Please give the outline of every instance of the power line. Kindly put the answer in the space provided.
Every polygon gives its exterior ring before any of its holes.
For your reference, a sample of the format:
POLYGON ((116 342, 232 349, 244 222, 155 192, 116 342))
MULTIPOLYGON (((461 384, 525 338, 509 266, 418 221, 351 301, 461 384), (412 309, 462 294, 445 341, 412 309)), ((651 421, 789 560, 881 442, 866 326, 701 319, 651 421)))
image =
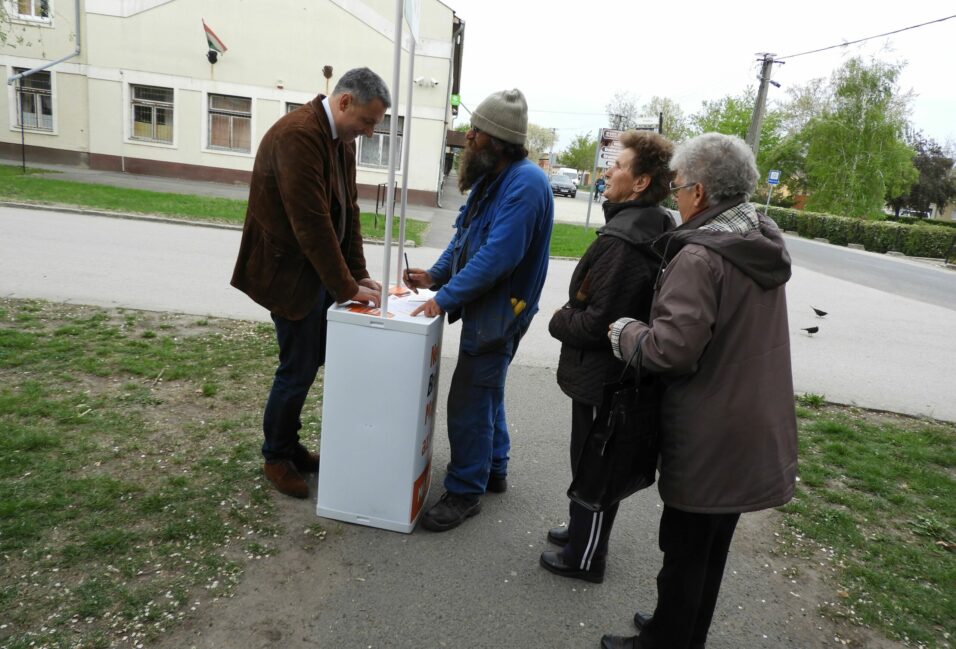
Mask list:
POLYGON ((809 54, 816 53, 832 49, 860 43, 875 38, 879 38, 899 33, 928 25, 945 21, 956 17, 956 15, 952 15, 946 17, 912 26, 903 28, 885 33, 863 38, 856 40, 796 54, 787 55, 776 59, 780 60, 797 57, 809 54))

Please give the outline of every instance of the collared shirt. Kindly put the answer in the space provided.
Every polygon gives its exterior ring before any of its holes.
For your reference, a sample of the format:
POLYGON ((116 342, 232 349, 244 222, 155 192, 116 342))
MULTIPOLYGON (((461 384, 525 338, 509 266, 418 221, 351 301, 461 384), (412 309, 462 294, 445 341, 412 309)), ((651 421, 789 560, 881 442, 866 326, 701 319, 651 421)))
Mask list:
MULTIPOLYGON (((321 101, 324 108, 330 125, 333 143, 336 143, 336 155, 335 164, 338 168, 339 172, 335 174, 338 183, 339 195, 344 198, 348 196, 344 178, 346 166, 344 160, 342 147, 338 140, 337 130, 333 118, 328 96, 321 101)), ((346 218, 347 214, 345 204, 340 202, 339 217, 338 239, 340 244, 344 241, 346 226, 346 218)))
POLYGON ((337 131, 330 105, 328 96, 322 99, 322 104, 325 110, 331 129, 332 137, 333 141, 339 140, 338 139, 337 131))

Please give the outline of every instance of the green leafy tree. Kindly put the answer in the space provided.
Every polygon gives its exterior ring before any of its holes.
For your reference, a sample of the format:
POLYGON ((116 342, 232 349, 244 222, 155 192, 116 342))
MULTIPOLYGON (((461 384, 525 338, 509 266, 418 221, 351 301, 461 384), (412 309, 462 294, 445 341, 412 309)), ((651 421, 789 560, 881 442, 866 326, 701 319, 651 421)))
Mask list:
POLYGON ((781 127, 786 136, 798 134, 812 119, 820 116, 830 107, 832 100, 832 89, 825 78, 817 78, 811 80, 804 85, 796 85, 787 89, 787 99, 780 103, 778 108, 781 120, 781 127))
POLYGON ((920 132, 911 138, 910 144, 916 153, 913 163, 919 174, 917 180, 906 193, 895 197, 888 197, 887 203, 894 209, 895 214, 899 216, 901 209, 906 208, 921 212, 929 212, 931 204, 935 204, 941 211, 947 203, 956 198, 956 178, 954 178, 954 159, 946 154, 941 146, 934 140, 924 138, 920 132))
POLYGON ((913 164, 914 152, 902 139, 905 123, 905 97, 898 99, 897 81, 902 66, 878 61, 867 64, 855 57, 833 75, 833 104, 821 116, 812 118, 800 134, 806 148, 804 171, 809 192, 807 209, 851 216, 879 216, 887 198, 894 198, 906 193, 919 174, 913 164))
MULTIPOLYGON (((693 134, 716 132, 739 137, 745 140, 750 125, 756 100, 756 92, 753 87, 749 87, 740 94, 735 96, 729 95, 717 100, 704 102, 701 111, 693 115, 690 119, 693 134)), ((780 111, 771 108, 766 110, 761 127, 760 144, 757 160, 759 170, 764 177, 771 166, 772 152, 782 140, 782 115, 780 111)))
POLYGON ((596 139, 592 138, 590 132, 583 135, 578 135, 573 138, 569 146, 560 154, 560 165, 570 167, 579 170, 591 169, 594 164, 597 143, 596 139))
POLYGON ((642 115, 649 116, 657 116, 663 113, 663 135, 674 142, 679 142, 687 138, 691 131, 690 124, 679 104, 670 98, 654 96, 650 101, 641 108, 642 115))

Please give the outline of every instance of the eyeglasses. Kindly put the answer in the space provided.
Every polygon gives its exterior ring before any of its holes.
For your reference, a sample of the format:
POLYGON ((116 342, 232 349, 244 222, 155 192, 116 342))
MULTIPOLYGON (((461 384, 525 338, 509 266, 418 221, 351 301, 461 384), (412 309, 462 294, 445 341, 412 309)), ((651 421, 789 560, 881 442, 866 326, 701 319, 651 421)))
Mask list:
POLYGON ((671 193, 675 193, 681 189, 687 188, 698 184, 694 182, 686 183, 682 185, 675 185, 672 180, 669 184, 669 189, 671 193))

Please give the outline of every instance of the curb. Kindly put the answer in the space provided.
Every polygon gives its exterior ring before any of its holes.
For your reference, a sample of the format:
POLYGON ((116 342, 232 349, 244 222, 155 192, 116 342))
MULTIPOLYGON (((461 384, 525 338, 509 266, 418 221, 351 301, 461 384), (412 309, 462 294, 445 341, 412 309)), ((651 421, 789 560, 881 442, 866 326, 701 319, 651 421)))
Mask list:
POLYGON ((0 206, 47 211, 63 212, 93 216, 98 216, 160 223, 185 225, 199 227, 207 227, 220 229, 241 230, 242 226, 231 224, 171 218, 145 214, 109 211, 83 208, 78 208, 73 206, 53 204, 25 203, 10 201, 0 201, 0 206))
MULTIPOLYGON (((0 200, 0 206, 24 209, 33 209, 43 211, 62 212, 92 216, 96 216, 158 223, 241 231, 243 227, 242 225, 191 220, 137 213, 132 213, 80 208, 74 206, 53 204, 28 203, 0 200)), ((363 238, 363 243, 383 245, 385 240, 363 238)), ((412 241, 406 241, 405 248, 411 248, 419 247, 412 241)), ((392 246, 398 246, 398 241, 393 241, 392 246)))

